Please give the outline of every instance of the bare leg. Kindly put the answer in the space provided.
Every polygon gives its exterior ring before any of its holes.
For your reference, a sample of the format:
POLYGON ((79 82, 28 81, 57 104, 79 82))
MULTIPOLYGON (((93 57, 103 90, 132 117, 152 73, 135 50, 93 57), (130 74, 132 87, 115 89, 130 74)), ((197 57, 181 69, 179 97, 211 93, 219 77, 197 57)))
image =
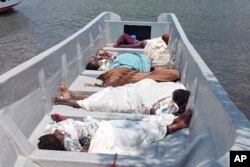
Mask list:
POLYGON ((117 43, 117 45, 124 45, 135 44, 137 40, 136 40, 129 35, 129 34, 124 33, 118 38, 117 43))
POLYGON ((66 99, 58 97, 54 97, 54 99, 53 99, 55 104, 59 104, 71 106, 77 108, 82 108, 77 104, 76 100, 72 99, 66 99))
POLYGON ((88 93, 80 92, 82 93, 78 92, 79 93, 75 92, 70 92, 70 95, 72 99, 77 100, 82 100, 87 98, 92 94, 88 93))
POLYGON ((129 34, 123 33, 118 39, 115 45, 114 46, 114 47, 123 48, 144 48, 144 46, 142 42, 131 37, 129 34))
POLYGON ((183 111, 183 115, 182 113, 178 118, 176 118, 172 124, 168 126, 168 130, 167 134, 169 134, 177 131, 181 129, 186 128, 189 126, 191 120, 192 114, 192 110, 190 109, 186 109, 184 113, 183 111))
POLYGON ((78 93, 69 91, 68 89, 63 82, 60 84, 60 89, 61 95, 62 95, 64 99, 71 99, 69 98, 76 100, 82 100, 89 97, 91 94, 85 93, 78 93))

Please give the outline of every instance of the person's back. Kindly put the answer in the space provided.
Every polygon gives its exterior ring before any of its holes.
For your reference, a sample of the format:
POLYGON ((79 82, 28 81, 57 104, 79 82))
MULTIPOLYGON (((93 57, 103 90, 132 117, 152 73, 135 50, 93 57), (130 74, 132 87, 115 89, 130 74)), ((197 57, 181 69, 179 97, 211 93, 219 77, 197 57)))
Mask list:
POLYGON ((118 55, 116 59, 111 63, 110 68, 111 69, 117 67, 125 67, 131 69, 133 69, 139 72, 149 72, 151 67, 151 64, 149 58, 142 54, 136 53, 132 52, 134 53, 126 53, 118 55))

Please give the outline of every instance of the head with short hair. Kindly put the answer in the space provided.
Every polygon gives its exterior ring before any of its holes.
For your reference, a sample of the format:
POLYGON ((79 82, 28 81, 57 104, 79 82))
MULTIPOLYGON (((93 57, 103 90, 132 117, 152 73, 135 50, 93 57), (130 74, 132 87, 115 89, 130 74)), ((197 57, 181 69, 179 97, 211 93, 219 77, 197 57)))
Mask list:
POLYGON ((98 70, 100 66, 99 62, 96 60, 92 60, 87 64, 86 69, 87 70, 98 70))
POLYGON ((167 45, 169 40, 169 35, 166 33, 162 35, 162 39, 167 45))
POLYGON ((64 151, 65 149, 63 142, 57 138, 55 134, 46 134, 48 135, 44 135, 39 138, 38 148, 40 149, 53 150, 59 150, 64 151))
POLYGON ((178 105, 179 109, 177 113, 178 113, 178 115, 182 114, 185 111, 187 103, 188 103, 188 100, 190 93, 191 92, 183 89, 178 89, 174 91, 173 94, 172 98, 174 102, 178 105))

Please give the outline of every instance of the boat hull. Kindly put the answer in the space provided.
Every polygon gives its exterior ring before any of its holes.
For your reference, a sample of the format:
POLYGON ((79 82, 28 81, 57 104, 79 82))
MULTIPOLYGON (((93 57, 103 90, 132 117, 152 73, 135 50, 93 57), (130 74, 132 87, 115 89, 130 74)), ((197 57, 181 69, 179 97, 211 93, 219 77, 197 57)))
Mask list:
POLYGON ((22 0, 9 0, 11 1, 0 2, 0 12, 4 12, 19 4, 19 2, 20 4, 22 0))
MULTIPOLYGON (((151 38, 157 37, 166 32, 170 33, 169 46, 170 53, 176 60, 175 67, 181 71, 181 81, 191 93, 188 105, 193 109, 193 117, 189 128, 168 136, 162 141, 152 144, 148 152, 141 156, 134 156, 118 155, 116 160, 117 166, 174 166, 178 167, 207 166, 229 166, 229 154, 231 150, 250 150, 249 137, 250 125, 247 119, 228 97, 227 93, 190 43, 175 15, 170 13, 161 14, 156 22, 122 21, 119 15, 109 12, 103 12, 80 30, 60 43, 0 76, 0 128, 1 148, 5 150, 5 154, 0 154, 0 166, 32 166, 36 167, 41 166, 52 167, 57 166, 68 167, 73 166, 77 167, 84 166, 109 166, 113 161, 115 155, 107 154, 95 154, 41 150, 37 148, 38 137, 42 135, 45 125, 50 121, 50 113, 59 112, 67 117, 81 119, 90 115, 97 119, 124 119, 137 120, 147 116, 131 114, 108 113, 99 111, 93 112, 61 106, 54 106, 51 101, 52 97, 59 94, 58 85, 62 81, 73 90, 79 90, 93 93, 101 90, 101 88, 83 88, 83 82, 95 80, 96 74, 85 70, 86 63, 95 55, 97 50, 114 41, 123 31, 125 25, 147 26, 151 27, 151 38)), ((135 51, 132 49, 104 48, 110 51, 122 52, 135 51)))

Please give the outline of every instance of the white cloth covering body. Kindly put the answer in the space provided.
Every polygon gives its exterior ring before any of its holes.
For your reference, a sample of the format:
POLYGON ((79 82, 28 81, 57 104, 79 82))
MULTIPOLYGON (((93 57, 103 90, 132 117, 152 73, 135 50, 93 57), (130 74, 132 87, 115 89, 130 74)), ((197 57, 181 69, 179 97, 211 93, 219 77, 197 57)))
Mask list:
POLYGON ((154 103, 161 99, 165 97, 169 97, 169 101, 172 100, 172 93, 177 89, 185 89, 184 85, 180 83, 170 82, 161 82, 159 83, 151 79, 145 79, 133 84, 129 84, 119 87, 108 87, 99 92, 98 92, 83 100, 76 101, 83 108, 89 111, 112 112, 134 113, 141 114, 150 114, 150 109, 154 103))
POLYGON ((171 56, 170 56, 167 44, 163 41, 162 37, 157 37, 159 38, 155 38, 148 40, 146 40, 146 44, 144 50, 144 54, 148 56, 151 60, 152 62, 152 66, 163 66, 167 65, 167 66, 171 64, 171 56))
POLYGON ((146 152, 152 142, 155 142, 161 140, 166 136, 167 130, 167 125, 170 125, 174 121, 175 116, 171 114, 163 114, 157 115, 148 116, 139 121, 125 120, 118 120, 102 121, 98 123, 99 128, 94 135, 91 141, 88 153, 101 153, 116 154, 114 153, 125 155, 141 155, 146 152))

